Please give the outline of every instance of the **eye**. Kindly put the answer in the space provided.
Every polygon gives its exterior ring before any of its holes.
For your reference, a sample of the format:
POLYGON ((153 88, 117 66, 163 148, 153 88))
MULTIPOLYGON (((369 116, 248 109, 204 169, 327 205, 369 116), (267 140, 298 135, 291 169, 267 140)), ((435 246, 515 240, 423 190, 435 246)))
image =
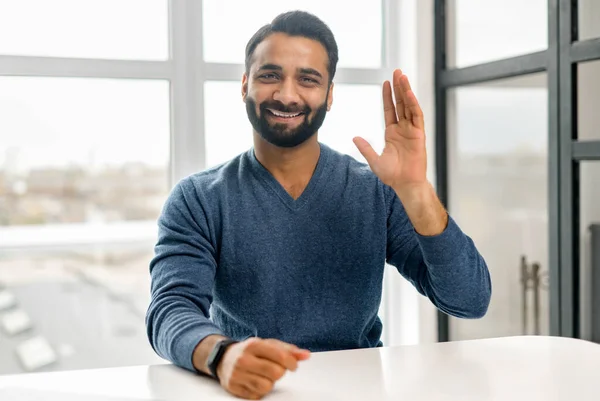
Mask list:
POLYGON ((318 81, 312 78, 308 77, 302 77, 301 80, 303 82, 313 84, 318 84, 318 81))
POLYGON ((277 79, 278 77, 276 74, 272 73, 266 73, 259 76, 260 79, 270 80, 277 79))

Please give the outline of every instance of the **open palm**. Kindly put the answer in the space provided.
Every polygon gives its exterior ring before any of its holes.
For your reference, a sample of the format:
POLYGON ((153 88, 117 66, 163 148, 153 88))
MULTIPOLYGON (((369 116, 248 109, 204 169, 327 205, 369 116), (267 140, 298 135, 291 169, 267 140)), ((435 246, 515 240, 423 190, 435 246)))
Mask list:
POLYGON ((377 154, 366 140, 360 137, 354 138, 354 143, 365 158, 373 171, 383 183, 397 190, 414 185, 426 183, 427 156, 426 151, 423 113, 411 88, 407 77, 399 70, 395 70, 393 74, 393 90, 396 101, 395 106, 392 97, 392 88, 389 81, 385 81, 383 85, 383 101, 385 125, 385 146, 381 156, 377 154))

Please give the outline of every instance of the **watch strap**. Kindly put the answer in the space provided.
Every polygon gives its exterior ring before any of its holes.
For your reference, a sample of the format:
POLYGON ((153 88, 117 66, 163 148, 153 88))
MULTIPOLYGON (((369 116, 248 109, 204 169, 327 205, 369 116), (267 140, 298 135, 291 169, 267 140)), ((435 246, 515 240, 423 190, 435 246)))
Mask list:
POLYGON ((217 373, 217 369, 225 352, 229 346, 238 342, 238 341, 231 339, 225 339, 217 342, 214 347, 210 355, 209 360, 207 364, 208 369, 213 377, 219 381, 220 381, 217 373))

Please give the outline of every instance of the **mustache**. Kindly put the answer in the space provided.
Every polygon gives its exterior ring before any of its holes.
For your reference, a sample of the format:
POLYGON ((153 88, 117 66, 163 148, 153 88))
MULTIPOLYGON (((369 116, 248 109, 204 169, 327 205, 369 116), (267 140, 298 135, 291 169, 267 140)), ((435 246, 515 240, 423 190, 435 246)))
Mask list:
POLYGON ((282 102, 278 101, 268 101, 261 103, 260 108, 261 112, 267 109, 271 109, 282 112, 289 113, 295 113, 300 112, 306 114, 310 114, 311 108, 307 106, 302 107, 296 106, 285 106, 282 102))

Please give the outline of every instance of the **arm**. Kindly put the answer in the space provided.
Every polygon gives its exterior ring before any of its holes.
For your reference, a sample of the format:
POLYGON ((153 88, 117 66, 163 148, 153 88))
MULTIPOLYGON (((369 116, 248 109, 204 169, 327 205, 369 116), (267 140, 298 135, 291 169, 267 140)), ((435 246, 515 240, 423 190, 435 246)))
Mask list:
MULTIPOLYGON (((158 241, 155 247, 155 255, 150 264, 151 284, 151 300, 146 317, 147 332, 151 345, 160 356, 183 368, 194 371, 192 357, 197 346, 203 339, 211 335, 224 335, 208 318, 216 269, 215 251, 209 237, 206 219, 200 206, 196 205, 197 210, 191 211, 189 199, 197 199, 193 190, 186 189, 186 181, 181 181, 173 190, 166 202, 158 222, 158 241)), ((202 347, 198 347, 200 354, 205 355, 210 340, 202 347)))
MULTIPOLYGON (((207 365, 209 355, 218 341, 224 338, 222 331, 208 319, 217 265, 205 213, 189 180, 183 180, 174 189, 168 199, 158 222, 159 234, 154 257, 150 264, 151 280, 151 302, 146 316, 147 332, 150 342, 157 353, 180 367, 210 375, 207 365)), ((251 399, 259 399, 271 391, 275 383, 289 370, 295 371, 299 361, 310 358, 310 352, 276 340, 252 338, 228 347, 217 367, 221 386, 235 396, 251 399)))
POLYGON ((383 87, 383 102, 385 125, 385 146, 381 155, 377 154, 367 141, 359 137, 354 138, 354 142, 380 180, 394 191, 387 199, 392 199, 388 223, 388 242, 387 259, 441 310, 453 315, 463 317, 482 317, 486 312, 491 294, 490 276, 486 264, 472 242, 447 214, 426 177, 427 165, 427 156, 423 113, 405 75, 399 70, 395 70, 393 76, 393 88, 396 104, 392 97, 392 83, 385 81, 383 87))
POLYGON ((403 205, 396 194, 391 189, 388 194, 391 199, 388 220, 387 262, 396 267, 399 272, 416 287, 419 293, 428 297, 437 308, 450 315, 462 318, 479 318, 485 315, 491 298, 491 282, 487 265, 470 238, 464 234, 456 223, 445 211, 436 196, 433 205, 424 205, 428 209, 415 217, 415 210, 403 205), (443 215, 434 213, 439 208, 443 211, 443 215), (431 216, 431 222, 426 216, 431 216), (426 231, 429 235, 423 235, 426 231))

